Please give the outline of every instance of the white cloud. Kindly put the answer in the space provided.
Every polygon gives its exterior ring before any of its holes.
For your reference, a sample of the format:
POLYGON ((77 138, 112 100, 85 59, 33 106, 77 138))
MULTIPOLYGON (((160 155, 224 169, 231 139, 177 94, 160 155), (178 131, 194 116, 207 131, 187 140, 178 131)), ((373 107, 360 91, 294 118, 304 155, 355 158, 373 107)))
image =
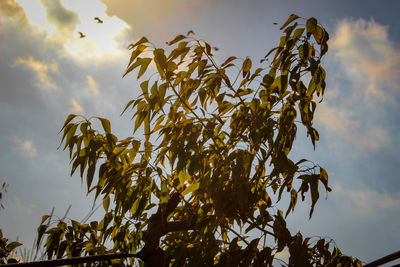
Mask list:
POLYGON ((84 112, 84 108, 73 98, 71 101, 72 107, 70 111, 72 113, 82 114, 84 112))
POLYGON ((22 156, 31 158, 36 156, 37 154, 37 149, 36 149, 31 141, 27 140, 24 141, 15 136, 10 139, 14 142, 15 146, 16 144, 16 149, 22 156))
MULTIPOLYGON (((132 38, 131 29, 127 24, 117 17, 110 17, 105 14, 106 6, 97 0, 87 0, 83 6, 82 1, 78 0, 63 1, 57 0, 53 1, 47 0, 34 1, 28 0, 17 0, 18 3, 12 0, 7 1, 21 6, 21 10, 25 13, 32 27, 38 27, 46 36, 46 44, 61 44, 63 50, 59 51, 61 56, 74 60, 82 66, 93 65, 97 65, 102 63, 124 59, 127 57, 127 47, 129 43, 127 37, 132 38), (102 24, 97 24, 93 17, 99 17, 103 20, 102 24), (86 37, 80 38, 78 32, 84 33, 86 37)), ((11 4, 4 6, 8 10, 12 8, 11 4)))
POLYGON ((87 75, 88 87, 90 93, 94 95, 97 95, 99 92, 99 86, 95 79, 90 75, 87 75))
POLYGON ((388 33, 388 27, 378 24, 372 19, 368 21, 363 19, 355 20, 344 19, 338 23, 337 27, 329 43, 328 59, 330 63, 327 67, 328 77, 326 101, 317 108, 315 121, 323 126, 327 133, 353 150, 357 148, 357 152, 376 151, 394 142, 391 131, 387 125, 396 125, 390 119, 388 108, 399 110, 400 93, 398 86, 400 79, 400 52, 389 38, 388 33))
POLYGON ((48 76, 48 72, 50 71, 54 73, 59 73, 58 66, 56 63, 48 63, 44 61, 35 60, 31 55, 30 57, 26 58, 19 57, 15 60, 14 65, 14 66, 22 64, 27 66, 35 71, 38 79, 41 83, 42 84, 48 87, 53 88, 57 88, 57 86, 52 79, 48 76))
POLYGON ((390 41, 388 34, 388 27, 377 23, 373 19, 369 21, 360 19, 355 21, 347 20, 342 20, 339 24, 335 33, 332 39, 329 43, 331 50, 340 63, 344 74, 351 80, 356 87, 368 96, 380 96, 390 100, 390 96, 397 87, 393 88, 400 72, 400 53, 395 47, 392 41, 390 41))
POLYGON ((47 21, 51 24, 55 25, 58 30, 63 32, 65 31, 70 31, 74 30, 79 22, 79 17, 77 13, 72 11, 65 8, 59 0, 40 0, 40 2, 46 10, 46 15, 47 21))
POLYGON ((340 183, 336 183, 332 185, 333 190, 329 197, 339 200, 343 203, 342 207, 345 207, 349 212, 357 214, 361 216, 375 216, 380 209, 393 211, 400 212, 400 192, 390 194, 386 192, 381 193, 368 188, 364 185, 361 185, 357 188, 346 186, 340 183))

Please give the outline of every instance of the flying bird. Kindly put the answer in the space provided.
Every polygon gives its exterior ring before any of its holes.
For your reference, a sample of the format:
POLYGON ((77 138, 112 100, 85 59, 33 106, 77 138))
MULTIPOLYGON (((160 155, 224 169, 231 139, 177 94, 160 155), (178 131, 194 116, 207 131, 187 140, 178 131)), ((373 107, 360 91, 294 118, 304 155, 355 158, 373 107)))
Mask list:
POLYGON ((191 30, 187 32, 187 36, 189 36, 191 34, 195 35, 193 34, 195 34, 193 30, 191 30))
POLYGON ((96 22, 100 24, 104 22, 98 17, 96 17, 95 16, 94 20, 98 21, 96 22))
POLYGON ((83 38, 87 36, 82 33, 83 32, 78 32, 80 36, 79 37, 79 38, 83 38))

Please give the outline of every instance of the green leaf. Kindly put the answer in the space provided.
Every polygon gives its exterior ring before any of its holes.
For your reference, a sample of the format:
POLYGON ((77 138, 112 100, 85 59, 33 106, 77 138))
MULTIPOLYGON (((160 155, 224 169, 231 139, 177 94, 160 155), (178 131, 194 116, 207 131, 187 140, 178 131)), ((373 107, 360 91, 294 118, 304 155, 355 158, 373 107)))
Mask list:
POLYGON ((131 54, 131 55, 128 65, 129 67, 132 64, 133 60, 134 60, 148 47, 144 45, 139 45, 131 54))
POLYGON ((42 224, 49 218, 51 217, 49 215, 45 215, 41 217, 43 218, 42 219, 40 224, 42 224))
POLYGON ((147 38, 146 37, 142 37, 142 38, 135 43, 136 44, 131 44, 129 47, 129 49, 132 49, 139 45, 144 43, 148 43, 149 42, 147 38))
POLYGON ((154 61, 158 70, 158 71, 162 78, 163 77, 164 77, 166 66, 166 57, 163 49, 155 49, 153 52, 154 57, 154 61))
POLYGON ((309 18, 306 23, 306 27, 307 35, 309 36, 316 30, 317 24, 318 23, 316 19, 314 18, 309 18))
POLYGON ((160 204, 164 204, 168 203, 169 197, 169 191, 167 186, 167 182, 166 181, 162 181, 161 187, 160 204))
POLYGON ((106 133, 110 134, 111 132, 111 128, 110 121, 104 118, 98 117, 97 117, 100 121, 105 132, 106 133))
POLYGON ((169 46, 174 44, 186 38, 187 37, 183 35, 179 35, 175 37, 172 41, 166 42, 167 46, 168 44, 169 46))
POLYGON ((318 180, 319 176, 317 175, 311 175, 310 178, 310 182, 309 180, 310 185, 311 195, 312 204, 310 212, 310 217, 311 219, 314 209, 315 205, 319 198, 318 185, 318 180))
POLYGON ((141 61, 141 66, 138 73, 137 79, 138 79, 144 74, 152 60, 150 59, 152 58, 143 58, 141 61))
POLYGON ((198 189, 200 185, 200 183, 198 182, 196 182, 194 183, 189 186, 182 192, 182 196, 184 196, 197 190, 198 190, 198 189))
POLYGON ((305 43, 299 47, 298 51, 299 55, 300 58, 304 60, 308 60, 311 56, 311 47, 307 42, 305 43))
POLYGON ((123 76, 124 77, 129 73, 133 71, 133 70, 139 66, 141 66, 142 62, 143 59, 139 57, 138 57, 135 62, 134 64, 130 65, 126 71, 123 76))
POLYGON ((64 124, 61 129, 60 132, 67 126, 68 123, 69 125, 69 121, 70 122, 78 115, 72 114, 70 114, 65 121, 64 124))
POLYGON ((297 28, 293 34, 292 38, 295 40, 298 40, 302 35, 305 29, 303 28, 298 28, 298 30, 297 28))
POLYGON ((242 69, 243 73, 243 77, 244 77, 250 72, 252 65, 252 61, 248 58, 246 58, 243 63, 242 69))
POLYGON ((66 130, 68 129, 66 137, 64 149, 69 145, 71 146, 71 142, 70 144, 71 141, 73 145, 73 139, 72 139, 74 136, 78 126, 78 124, 70 124, 65 128, 66 130), (67 127, 70 125, 71 125, 71 127, 67 127))
POLYGON ((146 100, 149 101, 148 86, 149 80, 147 80, 145 81, 140 84, 140 88, 142 89, 142 93, 146 100))
POLYGON ((275 80, 275 82, 279 89, 281 94, 282 94, 286 91, 288 83, 288 75, 280 75, 282 76, 278 76, 275 80))
POLYGON ((92 183, 95 171, 95 164, 93 163, 94 164, 90 164, 88 169, 87 172, 87 189, 89 190, 92 183))
POLYGON ((312 33, 315 39, 318 44, 321 44, 324 37, 325 30, 320 26, 317 25, 314 29, 312 33))
POLYGON ((235 60, 236 59, 238 58, 234 56, 229 57, 221 66, 222 67, 223 67, 227 65, 231 62, 235 60))
POLYGON ((285 23, 281 26, 280 30, 283 30, 285 27, 298 18, 299 18, 299 16, 295 14, 291 14, 285 23))
POLYGON ((108 194, 103 200, 102 205, 103 203, 103 207, 106 212, 108 212, 109 207, 110 203, 110 198, 108 194))
POLYGON ((8 244, 7 244, 6 248, 8 251, 12 251, 13 250, 17 247, 21 246, 23 244, 15 241, 13 242, 12 242, 8 244))
POLYGON ((37 228, 38 236, 36 243, 36 247, 39 248, 39 244, 40 245, 43 234, 45 233, 48 227, 47 225, 42 225, 42 224, 37 228))

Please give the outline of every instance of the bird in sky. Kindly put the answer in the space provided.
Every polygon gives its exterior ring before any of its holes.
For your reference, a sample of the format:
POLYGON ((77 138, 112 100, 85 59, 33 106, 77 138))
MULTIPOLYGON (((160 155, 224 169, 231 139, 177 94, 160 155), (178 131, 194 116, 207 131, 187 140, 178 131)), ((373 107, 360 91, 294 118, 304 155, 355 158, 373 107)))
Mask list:
POLYGON ((79 37, 79 38, 83 38, 87 36, 81 32, 78 32, 80 36, 79 37))
POLYGON ((98 17, 96 17, 93 19, 97 21, 97 23, 101 24, 104 22, 98 17))
POLYGON ((187 32, 187 36, 189 36, 191 34, 195 35, 193 34, 195 34, 193 30, 191 30, 187 32))

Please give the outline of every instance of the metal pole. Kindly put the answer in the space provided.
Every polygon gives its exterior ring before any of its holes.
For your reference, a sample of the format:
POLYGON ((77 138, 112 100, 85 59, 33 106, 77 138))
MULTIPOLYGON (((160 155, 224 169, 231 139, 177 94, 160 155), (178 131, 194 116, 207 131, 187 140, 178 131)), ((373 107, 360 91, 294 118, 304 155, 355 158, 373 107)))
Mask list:
POLYGON ((45 261, 40 261, 23 263, 7 264, 3 266, 27 267, 32 267, 41 266, 45 267, 56 266, 70 265, 75 264, 86 263, 100 261, 106 261, 114 259, 119 259, 131 257, 136 257, 136 254, 105 254, 107 255, 90 256, 80 257, 76 257, 64 259, 49 260, 45 261))
POLYGON ((372 262, 368 264, 364 265, 364 267, 374 267, 379 266, 381 265, 397 259, 400 258, 400 250, 398 251, 386 256, 372 262))

